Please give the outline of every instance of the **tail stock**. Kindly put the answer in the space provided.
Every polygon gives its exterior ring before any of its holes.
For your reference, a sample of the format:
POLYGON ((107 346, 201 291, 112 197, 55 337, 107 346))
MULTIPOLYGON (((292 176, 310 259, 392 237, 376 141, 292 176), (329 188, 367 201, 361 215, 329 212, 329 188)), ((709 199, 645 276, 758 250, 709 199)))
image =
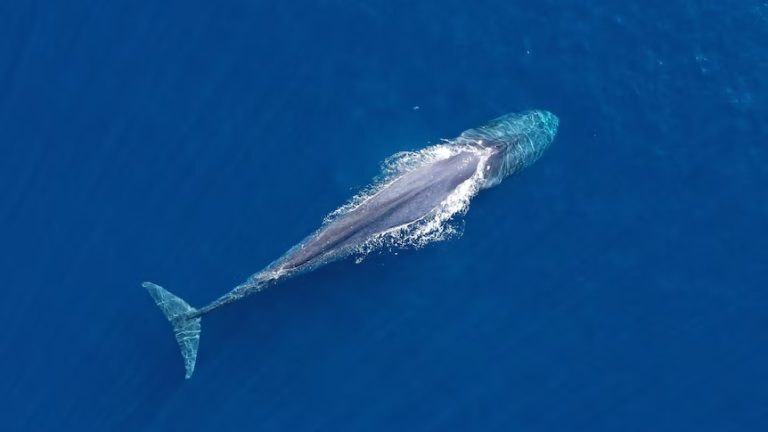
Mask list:
POLYGON ((178 342, 185 365, 185 378, 189 379, 192 375, 195 367, 201 328, 201 318, 198 316, 189 316, 196 313, 198 310, 192 307, 182 299, 172 294, 163 288, 150 282, 145 282, 141 285, 147 289, 157 305, 171 324, 177 341, 178 342))

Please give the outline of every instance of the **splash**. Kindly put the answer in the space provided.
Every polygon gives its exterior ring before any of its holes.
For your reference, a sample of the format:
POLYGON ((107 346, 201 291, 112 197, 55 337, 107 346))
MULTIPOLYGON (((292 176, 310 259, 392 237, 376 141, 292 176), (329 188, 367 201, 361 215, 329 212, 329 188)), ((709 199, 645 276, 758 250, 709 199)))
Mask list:
MULTIPOLYGON (((372 237, 350 252, 356 256, 355 262, 360 263, 370 254, 381 250, 404 249, 418 249, 432 243, 459 237, 463 232, 463 224, 458 217, 466 214, 471 200, 486 181, 484 168, 489 153, 475 146, 463 145, 448 140, 444 144, 429 147, 421 151, 399 153, 384 161, 382 168, 386 180, 381 187, 386 187, 392 180, 409 171, 445 159, 462 152, 469 151, 480 155, 480 161, 474 175, 460 185, 432 211, 421 219, 389 229, 372 237)), ((373 196, 368 194, 360 203, 373 196)))
POLYGON ((462 151, 464 147, 455 145, 450 140, 443 143, 425 148, 418 151, 405 151, 394 154, 383 161, 381 165, 381 173, 374 180, 372 184, 362 189, 343 205, 326 216, 323 221, 323 225, 327 225, 357 208, 363 203, 380 192, 405 173, 451 157, 462 151))

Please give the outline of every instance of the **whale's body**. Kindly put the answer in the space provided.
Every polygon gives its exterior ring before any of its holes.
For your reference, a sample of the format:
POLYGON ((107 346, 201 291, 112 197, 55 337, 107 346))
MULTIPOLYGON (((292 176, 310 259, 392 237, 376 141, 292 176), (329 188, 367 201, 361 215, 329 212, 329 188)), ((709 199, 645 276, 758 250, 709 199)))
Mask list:
POLYGON ((277 260, 226 294, 200 309, 195 309, 160 286, 147 282, 143 283, 172 324, 185 361, 186 377, 190 377, 194 369, 199 341, 201 316, 224 305, 261 290, 283 279, 303 273, 355 253, 366 253, 383 245, 419 245, 442 238, 447 222, 456 215, 466 211, 469 200, 480 190, 497 185, 503 179, 536 161, 554 138, 558 125, 557 117, 545 111, 532 111, 519 114, 507 114, 482 127, 466 131, 457 138, 418 152, 400 154, 390 161, 389 174, 350 203, 333 213, 320 228, 277 260))

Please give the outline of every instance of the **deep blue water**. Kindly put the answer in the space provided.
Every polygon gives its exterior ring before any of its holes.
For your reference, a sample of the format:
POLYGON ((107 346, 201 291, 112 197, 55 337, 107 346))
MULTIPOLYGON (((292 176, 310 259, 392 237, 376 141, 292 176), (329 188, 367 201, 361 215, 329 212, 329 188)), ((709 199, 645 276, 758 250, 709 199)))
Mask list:
POLYGON ((293 2, 235 1, 5 1, 0 4, 0 313, 0 418, 2 430, 513 431, 768 431, 768 81, 768 4, 763 1, 671 1, 642 3, 527 1, 343 1, 293 2), (375 255, 358 264, 345 260, 205 317, 196 376, 186 382, 172 331, 139 283, 151 279, 201 306, 264 266, 317 227, 322 218, 377 174, 379 161, 392 154, 448 138, 506 112, 545 108, 560 116, 560 133, 549 151, 531 169, 476 198, 466 219, 464 237, 415 251, 375 255))

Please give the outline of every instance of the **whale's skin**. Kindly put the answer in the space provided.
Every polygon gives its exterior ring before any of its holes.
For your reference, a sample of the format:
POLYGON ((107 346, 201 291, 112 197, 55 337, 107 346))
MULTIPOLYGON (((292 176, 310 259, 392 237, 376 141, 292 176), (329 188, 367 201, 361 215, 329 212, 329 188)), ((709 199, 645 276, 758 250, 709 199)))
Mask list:
POLYGON ((459 137, 430 148, 443 150, 444 156, 431 158, 397 172, 375 187, 373 193, 348 208, 341 208, 316 231, 275 261, 227 293, 200 309, 193 308, 183 300, 157 285, 147 282, 143 284, 172 324, 185 361, 186 378, 191 376, 195 366, 202 316, 222 306, 264 289, 277 282, 312 270, 360 250, 375 240, 397 231, 406 231, 423 221, 431 221, 441 224, 455 215, 456 209, 446 209, 446 203, 457 196, 467 202, 479 191, 498 185, 502 180, 535 162, 554 139, 559 123, 557 117, 547 111, 529 111, 524 113, 504 115, 481 127, 465 131, 459 137))

